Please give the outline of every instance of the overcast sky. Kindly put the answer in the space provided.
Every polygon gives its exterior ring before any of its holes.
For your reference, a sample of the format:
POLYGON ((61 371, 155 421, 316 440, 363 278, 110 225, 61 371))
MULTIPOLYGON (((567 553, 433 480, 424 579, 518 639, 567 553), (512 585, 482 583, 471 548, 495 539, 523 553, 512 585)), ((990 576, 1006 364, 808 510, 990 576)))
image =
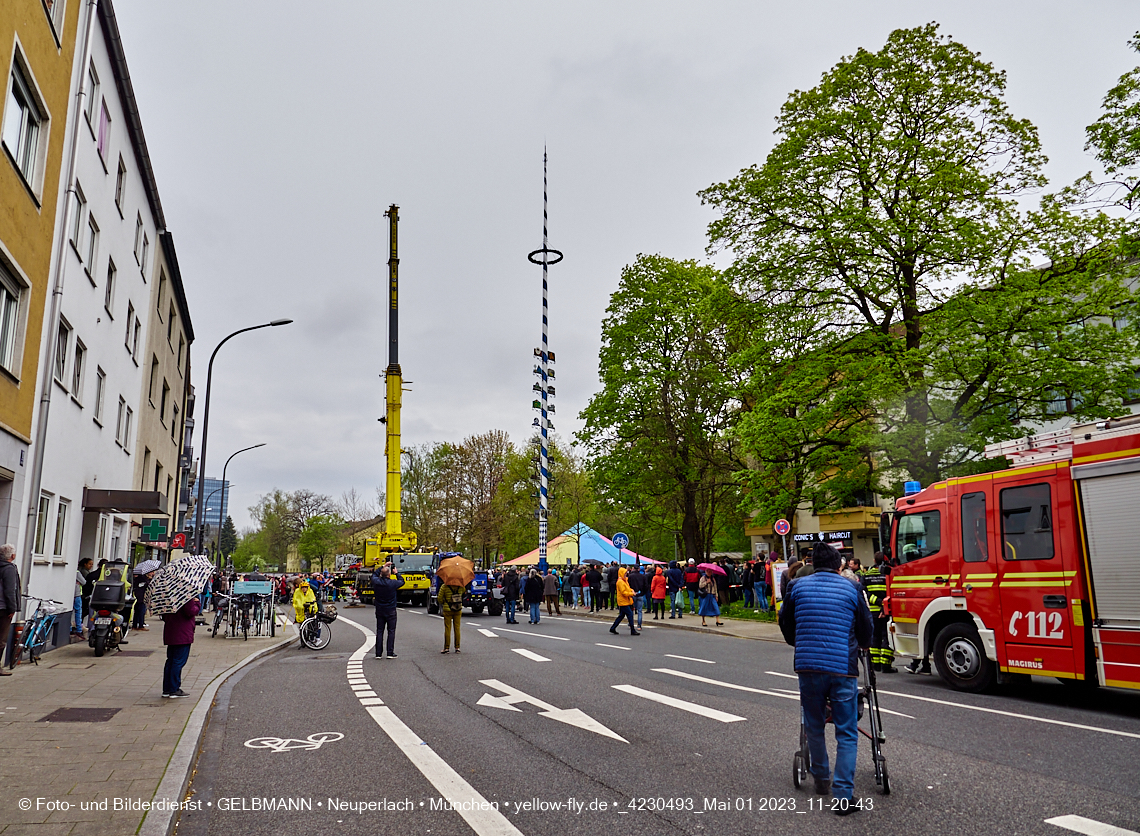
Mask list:
POLYGON ((1058 186, 1095 167, 1084 146, 1083 128, 1097 117, 1104 92, 1139 59, 1125 44, 1140 23, 1135 0, 989 2, 566 2, 271 2, 114 0, 168 225, 175 238, 196 337, 192 352, 200 429, 208 356, 221 337, 239 328, 288 316, 295 324, 239 336, 220 351, 215 366, 208 472, 217 476, 230 452, 262 441, 268 445, 233 460, 231 512, 239 527, 251 524, 247 508, 269 489, 309 488, 336 496, 352 486, 371 497, 383 479, 383 370, 387 361, 386 276, 388 204, 400 204, 400 361, 411 386, 403 407, 404 447, 503 429, 518 443, 530 435, 532 350, 541 338, 541 268, 527 264, 526 253, 542 245, 542 146, 550 150, 550 242, 566 259, 550 271, 550 345, 557 355, 557 433, 569 438, 581 425, 576 416, 596 390, 600 322, 623 267, 641 253, 703 259, 710 213, 694 193, 763 159, 772 142, 773 118, 791 90, 813 87, 825 71, 860 47, 878 51, 891 30, 932 22, 1008 73, 1008 100, 1015 115, 1035 122, 1050 160, 1047 175, 1058 186))

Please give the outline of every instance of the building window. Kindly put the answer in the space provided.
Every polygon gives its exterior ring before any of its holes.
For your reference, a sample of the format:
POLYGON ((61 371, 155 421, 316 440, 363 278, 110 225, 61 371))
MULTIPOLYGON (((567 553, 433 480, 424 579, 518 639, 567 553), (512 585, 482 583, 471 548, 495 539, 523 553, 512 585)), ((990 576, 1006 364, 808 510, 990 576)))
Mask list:
MULTIPOLYGON (((108 518, 104 515, 100 515, 98 527, 98 531, 96 547, 97 554, 96 555, 97 561, 101 561, 107 557, 106 547, 107 543, 107 524, 108 518)), ((114 557, 114 552, 113 550, 110 557, 114 557)))
POLYGON ((139 490, 142 491, 146 489, 146 480, 150 470, 151 451, 146 447, 144 447, 143 463, 140 478, 139 490))
POLYGON ((51 494, 42 494, 39 500, 37 522, 34 544, 33 553, 37 555, 43 555, 45 552, 46 538, 48 526, 51 503, 51 494))
POLYGON ((85 363, 86 349, 80 340, 76 339, 73 363, 72 376, 72 384, 71 393, 77 400, 81 400, 82 394, 82 386, 85 363))
POLYGON ((100 109, 99 125, 97 139, 97 146, 102 162, 106 163, 109 147, 109 137, 111 120, 105 100, 101 102, 100 109))
POLYGON ((164 271, 160 270, 160 281, 158 291, 158 295, 156 307, 156 311, 159 315, 161 320, 162 307, 165 296, 166 282, 167 280, 164 271))
POLYGON ((103 369, 97 367, 96 378, 96 390, 93 419, 102 426, 104 401, 105 399, 106 375, 103 369))
POLYGON ((58 43, 62 33, 64 24, 66 3, 62 0, 43 0, 44 9, 53 28, 58 43))
POLYGON ((109 259, 106 278, 104 306, 109 318, 113 320, 113 310, 114 292, 117 270, 113 260, 109 259))
POLYGON ((136 316, 135 319, 132 337, 131 352, 132 357, 137 361, 137 357, 139 341, 141 329, 141 322, 140 318, 136 316))
POLYGON ((94 280, 93 270, 97 252, 97 248, 99 233, 99 227, 91 212, 88 215, 88 225, 89 237, 86 249, 86 269, 89 277, 94 280))
POLYGON ((125 452, 130 453, 130 447, 133 416, 133 410, 127 405, 124 424, 124 436, 122 445, 125 452))
POLYGON ((77 181, 75 185, 75 213, 71 220, 71 226, 69 235, 69 239, 78 254, 80 253, 81 239, 81 232, 83 228, 83 221, 87 203, 81 186, 77 181))
POLYGON ((173 477, 167 475, 166 484, 166 491, 164 495, 169 503, 170 496, 173 490, 173 477))
POLYGON ((149 246, 149 240, 144 231, 142 241, 142 245, 140 259, 140 269, 143 274, 144 282, 146 278, 146 269, 149 246))
POLYGON ((141 264, 141 260, 140 255, 142 246, 143 234, 143 223, 140 212, 136 219, 136 225, 134 245, 134 254, 136 261, 141 264))
POLYGON ((64 553, 64 549, 66 538, 67 522, 69 507, 69 501, 60 498, 57 506, 56 523, 53 555, 56 557, 62 557, 64 553))
POLYGON ((119 158, 115 191, 115 202, 121 216, 123 213, 123 202, 125 189, 126 167, 121 155, 119 158))
POLYGON ((31 92, 31 86, 18 66, 13 64, 5 107, 1 141, 8 151, 25 181, 30 185, 35 177, 44 117, 31 92))
POLYGON ((0 263, 0 366, 16 374, 16 334, 19 322, 18 317, 22 292, 22 287, 8 272, 0 263))
POLYGON ((163 384, 160 408, 159 407, 160 419, 161 422, 165 423, 166 410, 169 398, 170 388, 166 380, 164 379, 163 384))
POLYGON ((168 315, 168 320, 167 337, 168 345, 172 347, 172 339, 176 317, 175 311, 173 303, 171 303, 168 315))
POLYGON ((100 88, 99 78, 93 62, 89 65, 88 78, 88 89, 86 93, 87 97, 84 110, 84 115, 89 126, 94 134, 96 124, 95 120, 97 104, 100 100, 99 92, 100 88))
POLYGON ((179 339, 179 343, 177 355, 177 366, 181 372, 182 366, 182 361, 185 344, 184 339, 180 333, 179 339))
POLYGON ((154 476, 154 485, 153 490, 158 493, 162 484, 163 467, 160 463, 156 461, 154 476))
POLYGON ((131 344, 131 339, 133 331, 133 320, 135 316, 135 310, 132 303, 128 302, 128 313, 126 323, 125 341, 124 343, 128 350, 130 350, 131 344))
POLYGON ((66 388, 66 362, 70 345, 71 328, 67 323, 61 320, 57 334, 54 374, 56 381, 66 388))
POLYGON ((171 437, 175 444, 177 444, 177 433, 179 409, 176 403, 172 407, 171 430, 171 437))
POLYGON ((118 407, 115 430, 115 441, 119 446, 123 446, 123 439, 124 435, 123 430, 126 411, 126 404, 124 399, 120 396, 118 400, 118 407))
POLYGON ((148 399, 153 407, 154 394, 158 376, 159 364, 157 357, 152 355, 152 361, 148 385, 148 399))

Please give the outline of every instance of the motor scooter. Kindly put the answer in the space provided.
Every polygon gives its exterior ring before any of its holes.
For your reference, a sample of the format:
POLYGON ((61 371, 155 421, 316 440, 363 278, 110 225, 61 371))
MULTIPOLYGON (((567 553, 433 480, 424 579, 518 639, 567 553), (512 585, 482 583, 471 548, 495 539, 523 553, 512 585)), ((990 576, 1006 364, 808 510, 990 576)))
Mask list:
POLYGON ((93 622, 89 637, 89 645, 93 648, 95 657, 102 657, 107 650, 121 649, 119 644, 125 644, 125 638, 129 630, 129 616, 133 608, 134 600, 131 594, 131 585, 124 579, 129 568, 125 561, 107 561, 100 577, 93 585, 90 607, 93 622))

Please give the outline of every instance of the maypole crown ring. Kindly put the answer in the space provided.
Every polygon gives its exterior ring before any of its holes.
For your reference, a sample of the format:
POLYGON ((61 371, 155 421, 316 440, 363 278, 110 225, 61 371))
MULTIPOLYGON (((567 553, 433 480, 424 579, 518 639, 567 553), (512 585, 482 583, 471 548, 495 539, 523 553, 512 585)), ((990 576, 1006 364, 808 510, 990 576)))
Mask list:
POLYGON ((541 248, 528 254, 528 260, 532 263, 538 265, 553 265, 559 263, 563 258, 563 253, 555 249, 541 248), (555 260, 536 259, 535 256, 540 254, 552 254, 557 256, 555 260))

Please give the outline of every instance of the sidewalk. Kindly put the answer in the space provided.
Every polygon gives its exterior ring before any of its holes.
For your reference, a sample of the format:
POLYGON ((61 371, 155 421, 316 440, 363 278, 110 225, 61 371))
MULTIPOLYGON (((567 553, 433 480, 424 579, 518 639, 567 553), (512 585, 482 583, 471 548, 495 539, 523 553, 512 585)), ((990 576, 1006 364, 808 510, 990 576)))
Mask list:
MULTIPOLYGON (((687 611, 681 619, 672 619, 666 618, 654 621, 650 613, 643 613, 642 626, 650 625, 739 638, 785 643, 777 623, 723 617, 724 627, 701 627, 699 615, 690 615, 687 611)), ((588 609, 576 608, 562 605, 562 616, 574 616, 612 623, 617 616, 617 610, 604 610, 599 613, 590 613, 588 609)), ((542 606, 542 616, 546 616, 545 601, 542 606)))
MULTIPOLYGON (((179 801, 188 775, 174 775, 184 764, 171 762, 184 731, 194 751, 208 705, 196 712, 201 700, 211 700, 223 673, 286 642, 296 641, 293 627, 278 628, 276 638, 211 639, 205 627, 198 627, 181 685, 191 698, 161 699, 162 674, 165 661, 161 619, 152 618, 148 632, 130 632, 126 648, 97 659, 85 641, 44 654, 38 667, 25 662, 0 681, 0 835, 101 836, 136 833, 146 814, 143 810, 114 809, 116 799, 147 802, 154 800, 169 765, 172 773, 163 792, 179 801), (81 722, 43 720, 60 708, 103 709, 103 717, 81 722), (79 804, 109 800, 106 809, 82 810, 79 804), (57 809, 45 809, 46 802, 58 802, 57 809)), ((154 812, 146 831, 161 823, 162 815, 154 812)))

